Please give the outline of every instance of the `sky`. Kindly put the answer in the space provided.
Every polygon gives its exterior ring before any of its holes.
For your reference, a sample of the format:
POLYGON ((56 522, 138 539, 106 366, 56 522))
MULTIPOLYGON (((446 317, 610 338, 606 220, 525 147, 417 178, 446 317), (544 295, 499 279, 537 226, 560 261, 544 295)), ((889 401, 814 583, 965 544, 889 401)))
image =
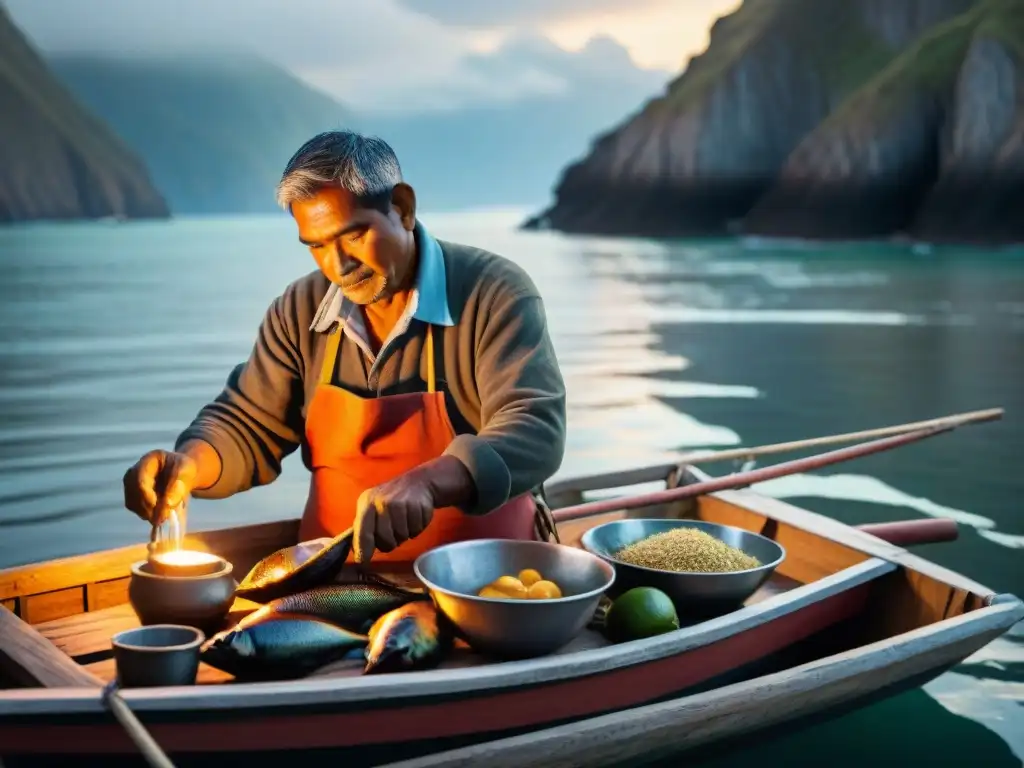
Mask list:
MULTIPOLYGON (((706 48, 709 28, 716 18, 737 8, 740 0, 287 0, 176 0, 167 3, 144 0, 4 0, 13 20, 46 53, 89 52, 130 55, 177 53, 188 50, 229 46, 255 51, 338 98, 368 109, 398 111, 506 100, 565 87, 532 52, 543 49, 543 38, 570 52, 599 50, 586 44, 597 37, 616 41, 626 51, 634 66, 665 71, 666 79, 680 71, 690 56, 706 48), (481 57, 493 56, 502 66, 480 67, 481 57)), ((600 57, 589 55, 586 61, 600 67, 600 57)))

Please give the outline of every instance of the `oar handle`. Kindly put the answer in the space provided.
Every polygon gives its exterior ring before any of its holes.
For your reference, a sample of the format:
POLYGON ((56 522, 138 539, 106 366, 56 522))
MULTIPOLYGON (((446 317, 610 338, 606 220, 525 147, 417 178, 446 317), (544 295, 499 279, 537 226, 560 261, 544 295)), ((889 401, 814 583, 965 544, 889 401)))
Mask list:
POLYGON ((898 546, 904 547, 927 544, 953 541, 958 538, 958 526, 955 520, 945 518, 899 521, 859 525, 858 529, 898 546))

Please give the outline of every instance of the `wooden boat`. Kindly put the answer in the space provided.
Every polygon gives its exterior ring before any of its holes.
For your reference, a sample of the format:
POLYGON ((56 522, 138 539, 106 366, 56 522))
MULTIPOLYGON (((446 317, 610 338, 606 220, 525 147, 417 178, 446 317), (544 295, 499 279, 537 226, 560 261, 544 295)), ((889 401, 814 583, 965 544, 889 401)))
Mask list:
MULTIPOLYGON (((987 644, 1024 617, 1024 604, 914 555, 897 543, 910 527, 859 529, 748 490, 737 490, 560 524, 562 543, 573 544, 592 525, 625 516, 697 518, 766 534, 786 547, 787 556, 770 581, 735 612, 653 638, 613 646, 589 630, 556 655, 524 661, 486 663, 464 648, 437 670, 363 677, 353 662, 338 662, 300 681, 240 684, 203 665, 197 686, 125 690, 120 695, 177 766, 224 760, 226 754, 290 755, 305 750, 340 756, 347 767, 411 759, 410 765, 600 765, 698 745, 858 704, 926 682, 987 644)), ((97 758, 108 766, 139 759, 138 750, 103 703, 100 687, 114 675, 109 640, 112 633, 137 624, 126 597, 128 565, 146 556, 142 545, 0 571, 0 674, 7 687, 0 691, 0 756, 6 767, 97 758)), ((242 573, 263 556, 296 540, 297 520, 193 534, 189 545, 223 554, 242 573)), ((709 479, 694 467, 663 466, 561 482, 548 490, 553 508, 576 504, 593 491, 618 492, 656 481, 675 486, 709 479)), ((235 616, 255 607, 237 603, 235 616)))

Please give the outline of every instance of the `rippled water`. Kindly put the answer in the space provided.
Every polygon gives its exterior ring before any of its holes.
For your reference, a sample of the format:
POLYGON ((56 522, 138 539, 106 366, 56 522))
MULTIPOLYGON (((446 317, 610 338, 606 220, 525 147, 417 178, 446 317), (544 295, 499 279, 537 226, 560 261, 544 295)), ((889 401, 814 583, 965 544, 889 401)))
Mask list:
MULTIPOLYGON (((921 548, 922 554, 1001 591, 1024 594, 1024 518, 1019 511, 1024 445, 1024 261, 1019 253, 977 253, 882 246, 784 247, 729 241, 662 243, 514 232, 518 212, 423 216, 436 235, 496 250, 522 263, 541 288, 569 392, 569 445, 561 476, 669 461, 688 448, 765 443, 904 422, 992 406, 1007 407, 1007 419, 815 473, 770 481, 758 489, 853 523, 945 515, 963 524, 959 542, 921 548)), ((203 403, 217 393, 230 367, 247 355, 263 311, 286 283, 313 267, 286 218, 14 227, 0 233, 0 567, 137 542, 148 534, 122 507, 120 479, 127 466, 148 449, 167 446, 203 403)), ((783 765, 818 764, 825 753, 832 766, 903 763, 1021 765, 1024 748, 1024 629, 1019 629, 925 688, 792 737, 714 763, 740 766, 754 760, 783 765)), ((300 515, 307 474, 295 454, 277 483, 224 501, 191 503, 190 526, 206 528, 300 515)))

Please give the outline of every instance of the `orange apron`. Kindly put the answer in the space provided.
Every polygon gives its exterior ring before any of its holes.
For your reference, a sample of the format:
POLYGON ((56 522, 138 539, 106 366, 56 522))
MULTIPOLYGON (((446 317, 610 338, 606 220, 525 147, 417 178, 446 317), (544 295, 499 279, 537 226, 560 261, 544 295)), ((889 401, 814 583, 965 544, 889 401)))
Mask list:
MULTIPOLYGON (((427 391, 365 399, 331 383, 343 332, 338 327, 328 338, 320 380, 307 412, 305 431, 311 462, 311 484, 300 528, 300 542, 323 536, 334 536, 354 524, 357 500, 365 490, 375 487, 442 455, 456 435, 449 418, 443 392, 435 392, 435 368, 432 325, 426 327, 427 391)), ((388 553, 375 551, 372 561, 411 562, 420 554, 441 544, 477 538, 536 539, 534 524, 538 508, 530 492, 514 498, 486 515, 467 515, 455 508, 437 509, 425 530, 388 553)))

